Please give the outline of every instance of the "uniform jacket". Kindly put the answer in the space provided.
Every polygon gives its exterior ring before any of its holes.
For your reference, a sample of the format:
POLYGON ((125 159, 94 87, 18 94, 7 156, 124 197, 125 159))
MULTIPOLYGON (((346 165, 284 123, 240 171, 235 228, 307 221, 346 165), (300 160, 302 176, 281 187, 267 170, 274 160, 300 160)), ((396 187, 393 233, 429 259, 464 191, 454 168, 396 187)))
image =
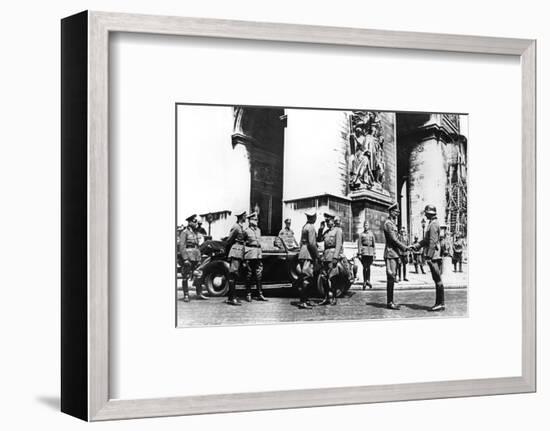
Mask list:
POLYGON ((287 229, 285 226, 279 233, 278 237, 279 236, 288 248, 295 248, 297 245, 293 230, 291 229, 287 229))
POLYGON ((301 246, 300 251, 298 255, 298 260, 316 260, 318 257, 318 252, 315 226, 311 223, 307 223, 302 227, 301 240, 301 246))
POLYGON ((244 231, 245 252, 244 257, 247 260, 262 259, 262 253, 260 240, 261 236, 261 231, 259 227, 248 226, 244 231))
POLYGON ((399 242, 397 225, 389 218, 384 222, 384 234, 386 243, 384 253, 384 259, 392 259, 399 258, 400 254, 400 251, 406 251, 407 246, 400 241, 399 242))
POLYGON ((319 228, 318 232, 317 233, 317 242, 319 243, 324 241, 324 237, 325 235, 328 231, 329 230, 325 227, 326 228, 319 228))
POLYGON ((423 247, 424 252, 423 255, 427 258, 434 260, 441 259, 441 250, 439 238, 440 236, 440 226, 438 220, 434 217, 430 222, 425 232, 423 239, 417 243, 417 246, 423 247))
POLYGON ((227 246, 229 249, 228 258, 244 259, 245 248, 244 247, 244 228, 240 223, 236 223, 231 229, 228 236, 227 241, 227 246))
POLYGON ((361 256, 375 256, 375 236, 371 230, 367 230, 366 232, 362 232, 359 236, 358 241, 358 254, 361 256))
POLYGON ((461 237, 460 239, 456 239, 453 244, 453 247, 454 253, 462 253, 464 248, 464 241, 461 237))
POLYGON ((179 242, 179 249, 181 256, 184 261, 187 260, 194 262, 201 262, 201 254, 198 247, 199 245, 199 238, 197 233, 190 228, 186 228, 181 232, 179 242))
POLYGON ((324 240, 324 250, 322 260, 326 262, 330 262, 341 257, 343 249, 343 230, 339 227, 334 227, 325 233, 324 240))

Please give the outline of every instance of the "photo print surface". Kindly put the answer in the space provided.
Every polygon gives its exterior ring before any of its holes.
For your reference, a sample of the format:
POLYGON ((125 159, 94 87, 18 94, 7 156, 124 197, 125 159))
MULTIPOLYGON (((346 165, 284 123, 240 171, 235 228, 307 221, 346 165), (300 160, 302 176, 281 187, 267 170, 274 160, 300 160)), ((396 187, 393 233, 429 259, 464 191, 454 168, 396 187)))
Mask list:
POLYGON ((467 176, 468 114, 378 111, 366 109, 327 109, 176 104, 177 206, 175 233, 176 296, 177 326, 241 325, 342 320, 466 317, 468 308, 468 210, 467 176))

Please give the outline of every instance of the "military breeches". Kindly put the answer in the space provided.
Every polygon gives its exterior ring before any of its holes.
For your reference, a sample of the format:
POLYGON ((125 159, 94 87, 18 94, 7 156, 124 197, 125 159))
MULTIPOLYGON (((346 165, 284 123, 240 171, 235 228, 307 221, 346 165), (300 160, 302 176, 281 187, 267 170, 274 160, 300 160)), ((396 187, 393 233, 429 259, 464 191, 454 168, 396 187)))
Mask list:
POLYGON ((453 264, 462 263, 462 252, 455 252, 453 253, 452 262, 453 264))
POLYGON ((246 263, 245 267, 246 271, 246 275, 245 277, 247 286, 250 286, 254 282, 261 283, 263 271, 263 263, 261 259, 251 259, 245 261, 246 263))
POLYGON ((399 258, 387 258, 385 259, 386 265, 386 270, 387 280, 390 281, 394 282, 396 278, 399 260, 399 258))
POLYGON ((192 261, 188 260, 183 260, 181 263, 181 272, 183 280, 185 281, 189 279, 193 279, 194 273, 199 264, 199 262, 192 261))
POLYGON ((299 260, 298 269, 299 280, 298 284, 298 288, 300 296, 300 302, 307 302, 307 290, 310 284, 312 283, 314 275, 314 262, 308 259, 303 260, 299 260))
POLYGON ((442 260, 440 259, 435 260, 427 259, 427 264, 430 270, 432 277, 433 280, 436 285, 437 286, 442 284, 441 274, 442 266, 442 260))
POLYGON ((360 257, 360 259, 363 269, 363 281, 370 281, 371 268, 370 270, 370 268, 373 262, 374 258, 374 256, 373 256, 364 255, 360 257))
POLYGON ((231 258, 230 261, 230 266, 229 270, 230 276, 231 276, 235 279, 239 277, 242 271, 243 263, 244 262, 240 259, 236 258, 231 258))

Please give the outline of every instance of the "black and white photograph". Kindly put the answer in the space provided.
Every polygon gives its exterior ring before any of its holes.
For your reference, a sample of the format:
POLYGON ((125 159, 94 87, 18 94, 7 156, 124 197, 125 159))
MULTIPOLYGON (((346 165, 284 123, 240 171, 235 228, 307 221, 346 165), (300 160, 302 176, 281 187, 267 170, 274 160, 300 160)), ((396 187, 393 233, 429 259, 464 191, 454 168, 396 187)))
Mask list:
POLYGON ((331 109, 260 106, 209 105, 178 103, 176 109, 176 196, 175 257, 177 326, 222 326, 353 320, 452 317, 468 317, 468 113, 391 112, 368 109, 331 109))

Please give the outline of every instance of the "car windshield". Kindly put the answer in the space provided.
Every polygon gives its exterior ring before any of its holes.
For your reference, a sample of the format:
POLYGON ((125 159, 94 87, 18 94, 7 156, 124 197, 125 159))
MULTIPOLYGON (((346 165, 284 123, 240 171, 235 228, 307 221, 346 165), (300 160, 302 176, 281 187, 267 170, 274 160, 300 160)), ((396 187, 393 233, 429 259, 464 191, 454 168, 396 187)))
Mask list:
POLYGON ((285 251, 284 245, 282 241, 279 237, 273 236, 261 236, 260 241, 262 251, 271 252, 278 252, 285 251))

